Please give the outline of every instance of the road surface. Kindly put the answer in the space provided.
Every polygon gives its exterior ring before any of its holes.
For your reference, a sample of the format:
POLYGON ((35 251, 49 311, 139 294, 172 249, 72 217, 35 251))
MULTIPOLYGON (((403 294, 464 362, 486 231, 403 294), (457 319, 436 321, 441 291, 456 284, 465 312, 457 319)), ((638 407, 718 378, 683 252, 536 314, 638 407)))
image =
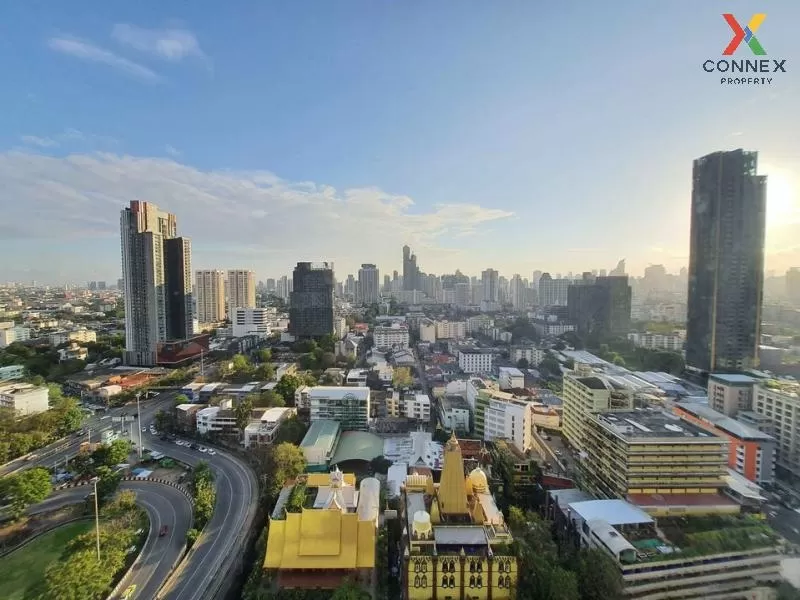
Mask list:
MULTIPOLYGON (((119 488, 135 490, 137 503, 146 511, 150 520, 149 532, 135 565, 125 577, 119 589, 123 590, 132 585, 136 585, 135 598, 155 598, 157 593, 168 577, 177 561, 181 557, 186 541, 186 534, 192 523, 192 507, 186 495, 180 490, 170 486, 153 482, 131 482, 122 482, 119 488), (162 525, 168 525, 168 533, 163 537, 158 537, 162 525)), ((30 514, 54 510, 71 504, 82 503, 93 487, 87 485, 58 491, 45 501, 29 509, 30 514)))
POLYGON ((241 557, 241 551, 247 535, 250 531, 257 510, 258 489, 255 475, 250 467, 236 457, 220 451, 214 457, 161 439, 148 433, 143 434, 144 447, 156 450, 187 464, 194 465, 201 461, 207 461, 215 474, 216 504, 214 512, 192 552, 187 557, 170 589, 166 589, 160 596, 169 600, 199 600, 214 590, 214 584, 220 584, 230 564, 241 557))

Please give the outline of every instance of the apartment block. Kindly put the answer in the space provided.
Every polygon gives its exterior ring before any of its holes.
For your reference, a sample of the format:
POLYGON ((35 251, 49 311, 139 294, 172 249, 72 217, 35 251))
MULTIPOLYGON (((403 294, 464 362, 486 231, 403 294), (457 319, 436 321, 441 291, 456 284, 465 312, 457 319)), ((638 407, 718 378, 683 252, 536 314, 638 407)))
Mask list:
POLYGON ((232 318, 232 333, 233 337, 243 337, 251 335, 255 335, 261 337, 265 337, 269 336, 271 330, 272 320, 275 316, 274 309, 268 308, 253 308, 237 307, 233 309, 232 318))
POLYGON ((659 410, 624 411, 597 413, 585 424, 584 458, 580 463, 584 486, 599 497, 626 499, 654 515, 691 514, 718 514, 722 512, 739 512, 739 505, 719 494, 726 485, 729 440, 676 416, 659 410))
POLYGON ((715 411, 708 406, 700 403, 680 402, 673 407, 673 412, 685 420, 710 430, 714 434, 729 440, 728 467, 742 475, 749 480, 760 485, 774 483, 777 452, 775 438, 732 418, 715 411))
POLYGON ((777 470, 795 476, 800 476, 800 385, 796 382, 779 381, 769 380, 756 385, 753 390, 753 411, 767 417, 772 421, 773 426, 772 431, 777 443, 777 451, 776 464, 777 470))
POLYGON ((404 399, 405 401, 405 415, 407 418, 419 421, 429 422, 431 414, 431 401, 427 394, 417 393, 419 394, 406 394, 404 399))
POLYGON ((196 274, 195 289, 198 321, 202 324, 218 323, 225 320, 225 273, 221 270, 197 270, 196 274))
POLYGON ((436 325, 434 321, 429 319, 421 319, 419 325, 419 336, 421 342, 425 342, 432 343, 436 341, 436 325))
POLYGON ((491 372, 493 361, 493 356, 491 352, 486 352, 479 350, 461 350, 458 354, 458 360, 459 368, 466 373, 473 374, 487 374, 491 372))
POLYGON ((537 367, 545 357, 546 351, 531 346, 525 347, 520 346, 518 347, 512 347, 509 352, 511 360, 515 362, 515 363, 522 359, 525 359, 531 367, 537 367))
POLYGON ((503 439, 509 442, 521 452, 525 452, 532 448, 532 416, 530 408, 530 400, 526 397, 522 397, 490 387, 484 387, 478 391, 475 407, 474 428, 474 433, 487 441, 503 439))
POLYGON ((594 414, 611 410, 631 410, 634 406, 634 392, 612 380, 603 373, 596 371, 588 365, 576 362, 575 369, 564 374, 563 379, 563 404, 562 427, 564 436, 573 447, 579 450, 584 450, 585 434, 585 423, 591 420, 594 414))
POLYGON ((246 308, 255 308, 256 304, 255 283, 255 275, 252 270, 229 270, 227 274, 228 311, 229 315, 233 313, 233 309, 241 307, 246 308))
POLYGON ((444 320, 435 322, 436 334, 436 339, 462 339, 467 337, 467 326, 466 322, 460 321, 450 321, 444 320))
POLYGON ((685 341, 685 336, 679 333, 667 334, 661 334, 648 332, 644 333, 633 332, 628 334, 628 339, 639 347, 656 350, 663 350, 675 352, 682 352, 685 341))
POLYGON ((307 391, 310 410, 311 423, 318 420, 328 420, 337 421, 341 426, 341 430, 367 430, 370 419, 370 389, 365 387, 340 387, 314 386, 307 391))
POLYGON ((735 416, 740 411, 751 411, 753 403, 753 387, 757 380, 747 375, 714 373, 710 375, 708 381, 708 390, 709 405, 716 411, 728 416, 735 416))
POLYGON ((294 408, 284 407, 272 407, 263 412, 257 421, 252 422, 246 426, 243 432, 243 441, 245 448, 269 445, 274 442, 281 426, 294 412, 294 408))
POLYGON ((403 323, 393 323, 390 325, 384 326, 380 325, 373 328, 374 347, 377 349, 390 349, 397 348, 401 349, 409 347, 409 333, 408 326, 403 323))
POLYGON ((498 369, 499 375, 499 385, 501 390, 507 390, 523 388, 525 387, 525 378, 523 373, 519 369, 511 367, 501 367, 498 369))
POLYGON ((464 397, 456 395, 445 395, 439 399, 439 411, 440 419, 445 430, 466 433, 471 433, 470 420, 471 413, 469 405, 467 401, 464 397))
POLYGON ((0 381, 6 381, 21 378, 25 375, 25 369, 24 365, 10 365, 8 366, 0 367, 0 381))

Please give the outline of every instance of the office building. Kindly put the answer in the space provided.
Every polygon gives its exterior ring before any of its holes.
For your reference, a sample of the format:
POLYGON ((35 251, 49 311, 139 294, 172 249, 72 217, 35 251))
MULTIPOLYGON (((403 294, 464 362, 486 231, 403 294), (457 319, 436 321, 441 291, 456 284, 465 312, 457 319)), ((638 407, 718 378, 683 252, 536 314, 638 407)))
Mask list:
POLYGON ((709 376, 707 391, 709 406, 714 410, 727 416, 734 417, 741 411, 751 411, 753 406, 753 388, 757 380, 747 375, 735 374, 714 373, 709 376))
POLYGON ((634 391, 611 379, 603 373, 596 371, 586 364, 576 363, 575 368, 563 375, 563 406, 562 427, 563 435, 572 446, 580 451, 584 450, 586 434, 585 428, 587 421, 591 420, 594 414, 611 410, 632 410, 634 406, 634 391))
POLYGON ((290 315, 289 332, 299 338, 320 337, 334 333, 334 278, 333 269, 330 263, 318 263, 302 262, 297 264, 293 272, 293 290, 290 297, 290 315))
POLYGON ((238 338, 253 335, 263 338, 269 336, 275 315, 275 310, 272 308, 251 308, 237 307, 233 309, 232 320, 232 336, 238 338))
POLYGON ((685 420, 710 430, 715 434, 729 440, 728 467, 758 485, 770 484, 774 482, 777 455, 775 438, 745 424, 712 409, 707 404, 687 402, 679 402, 673 408, 673 412, 685 420))
POLYGON ((401 488, 401 518, 407 535, 403 536, 401 584, 404 598, 415 600, 490 598, 494 600, 512 599, 517 582, 517 564, 511 545, 513 537, 490 491, 486 474, 479 467, 466 476, 459 443, 453 435, 445 445, 440 483, 435 485, 431 475, 409 474, 401 488))
POLYGON ((188 238, 176 237, 164 241, 166 309, 167 323, 167 340, 184 340, 194 335, 194 311, 193 288, 191 260, 191 243, 188 238))
POLYGON ((526 452, 532 448, 532 415, 530 398, 526 396, 521 397, 509 392, 505 392, 489 386, 485 386, 478 390, 475 406, 474 425, 474 433, 486 441, 505 440, 511 444, 520 452, 526 452))
POLYGON ((362 264, 358 272, 358 289, 359 295, 358 299, 360 303, 369 305, 378 303, 380 293, 379 284, 380 279, 378 267, 373 264, 362 264))
POLYGON ((175 215, 159 210, 156 205, 142 201, 131 201, 129 207, 122 210, 120 222, 125 312, 126 351, 124 357, 127 364, 141 366, 156 365, 158 345, 171 338, 179 339, 180 334, 191 334, 193 317, 191 306, 191 270, 190 247, 187 238, 178 238, 175 215))
POLYGON ((196 281, 195 290, 197 310, 197 318, 200 324, 208 324, 221 322, 225 320, 225 273, 220 270, 197 270, 196 275, 196 281))
POLYGON ((543 273, 538 281, 538 288, 539 306, 545 307, 550 306, 567 306, 568 302, 568 289, 574 282, 570 279, 564 279, 559 277, 554 279, 549 273, 543 273))
POLYGON ((608 276, 579 282, 568 287, 568 314, 578 333, 585 336, 592 334, 600 336, 625 336, 629 333, 632 298, 632 291, 629 285, 627 276, 608 276))
POLYGON ((255 276, 253 271, 247 270, 228 270, 227 277, 228 314, 232 316, 234 308, 242 307, 247 308, 255 308, 256 304, 255 283, 255 276))
POLYGON ((340 387, 314 386, 307 391, 310 410, 311 423, 320 420, 338 421, 342 430, 367 430, 370 419, 370 389, 366 387, 340 387))
POLYGON ((757 174, 757 153, 740 150, 713 153, 694 161, 691 218, 686 357, 688 365, 703 371, 746 369, 757 366, 757 353, 760 337, 764 266, 765 222, 767 177, 757 174))

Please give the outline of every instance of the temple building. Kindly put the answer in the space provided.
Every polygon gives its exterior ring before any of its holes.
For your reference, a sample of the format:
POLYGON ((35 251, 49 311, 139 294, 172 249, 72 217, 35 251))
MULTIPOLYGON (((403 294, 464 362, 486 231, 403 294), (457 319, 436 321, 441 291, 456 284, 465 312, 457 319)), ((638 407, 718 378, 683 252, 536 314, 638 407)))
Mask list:
POLYGON ((453 435, 445 446, 441 481, 437 485, 429 475, 409 474, 401 491, 404 526, 403 539, 403 579, 404 598, 410 600, 504 600, 512 597, 512 592, 517 583, 517 564, 511 548, 512 536, 489 490, 487 476, 480 467, 465 476, 463 460, 458 440, 453 435))
POLYGON ((342 473, 337 469, 329 473, 306 473, 284 487, 270 518, 264 569, 274 571, 273 582, 277 588, 336 589, 346 580, 371 588, 375 566, 376 542, 379 511, 380 482, 374 478, 365 478, 356 490, 354 475, 342 473))

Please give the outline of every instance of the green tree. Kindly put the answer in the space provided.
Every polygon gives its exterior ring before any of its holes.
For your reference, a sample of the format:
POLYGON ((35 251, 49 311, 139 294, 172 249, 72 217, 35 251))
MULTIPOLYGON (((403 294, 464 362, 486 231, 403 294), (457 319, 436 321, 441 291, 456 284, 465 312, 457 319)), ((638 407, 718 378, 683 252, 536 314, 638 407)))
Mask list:
POLYGON ((340 587, 336 589, 330 597, 330 600, 369 600, 372 596, 364 590, 349 581, 345 581, 340 587))
POLYGON ((624 583, 620 570, 613 560, 606 552, 596 549, 582 549, 578 555, 577 578, 581 595, 581 600, 621 600, 624 596, 624 583))
POLYGON ((253 401, 254 406, 259 407, 284 407, 286 403, 283 397, 273 390, 267 390, 254 398, 253 401))
POLYGON ((517 368, 522 369, 528 369, 529 367, 529 363, 527 359, 523 357, 524 358, 520 358, 517 362, 517 368))
POLYGON ((538 367, 540 371, 544 374, 551 376, 561 376, 560 364, 556 358, 549 354, 543 358, 538 367))
POLYGON ((374 473, 386 474, 388 470, 392 463, 387 459, 383 455, 375 458, 370 461, 370 467, 374 473))
POLYGON ((175 397, 175 398, 174 402, 176 406, 183 404, 191 403, 189 397, 184 394, 180 394, 175 397))
POLYGON ((308 429, 306 425, 295 416, 291 416, 281 425, 276 436, 276 443, 288 442, 295 445, 299 445, 304 437, 308 429))
POLYGON ((200 531, 210 519, 213 513, 215 501, 215 491, 213 483, 213 472, 208 464, 204 461, 200 461, 193 469, 192 478, 192 488, 194 503, 194 527, 200 531))
POLYGON ((9 502, 12 515, 16 518, 20 517, 28 506, 39 503, 49 496, 52 491, 52 486, 49 472, 43 468, 32 468, 4 478, 1 482, 3 494, 9 502))
POLYGON ((96 448, 92 455, 92 460, 96 468, 101 466, 112 467, 126 462, 131 451, 131 441, 124 439, 119 439, 107 444, 102 444, 96 448))
POLYGON ((297 388, 301 386, 301 381, 296 375, 288 374, 281 377, 276 386, 274 391, 282 396, 288 406, 295 406, 295 392, 297 388))
POLYGON ((265 362, 259 365, 255 370, 253 374, 254 378, 258 380, 271 381, 275 376, 275 368, 271 363, 265 362))
POLYGON ((393 370, 393 386, 396 388, 410 387, 413 383, 413 377, 410 368, 406 367, 399 367, 393 370))
POLYGON ((241 430, 244 430, 251 420, 251 416, 254 404, 252 397, 248 395, 240 401, 240 403, 235 407, 234 412, 236 420, 237 428, 241 430))
POLYGON ((259 361, 263 363, 269 363, 272 359, 272 353, 271 349, 260 349, 257 354, 259 361))
POLYGON ((284 485, 287 480, 292 479, 305 472, 306 464, 305 456, 301 448, 293 444, 284 442, 270 448, 267 460, 267 470, 266 474, 267 492, 272 497, 276 497, 284 485))
POLYGON ((106 499, 111 497, 117 490, 121 481, 122 477, 120 472, 116 472, 104 465, 97 468, 96 475, 98 477, 97 488, 98 500, 102 502, 106 499))
POLYGON ((318 343, 319 347, 325 352, 333 352, 335 347, 336 339, 333 334, 327 334, 321 337, 318 343))

